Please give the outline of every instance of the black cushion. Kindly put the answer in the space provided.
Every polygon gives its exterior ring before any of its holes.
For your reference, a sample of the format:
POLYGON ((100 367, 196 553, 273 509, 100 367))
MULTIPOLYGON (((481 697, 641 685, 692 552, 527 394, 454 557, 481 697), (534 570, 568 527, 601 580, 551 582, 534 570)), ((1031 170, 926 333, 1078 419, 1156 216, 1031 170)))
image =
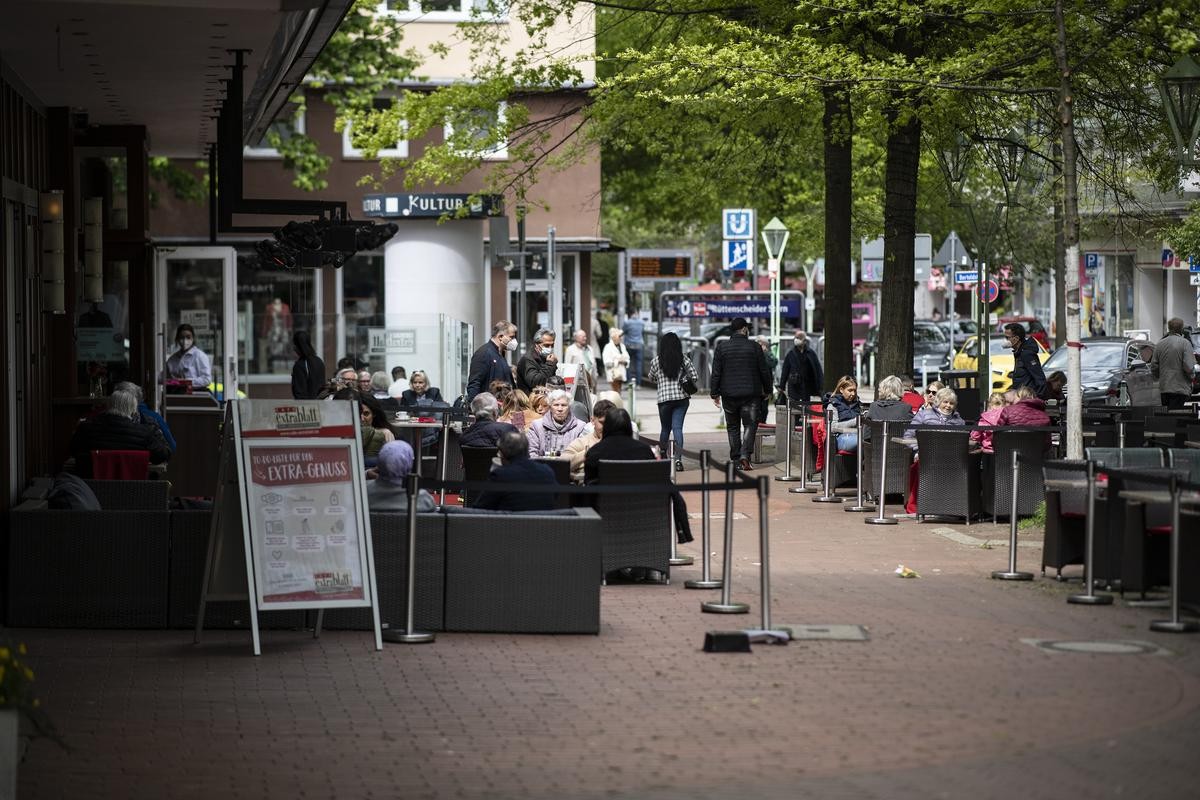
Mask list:
POLYGON ((94 492, 81 477, 64 472, 57 475, 52 488, 46 498, 51 509, 60 509, 96 511, 103 510, 94 492))

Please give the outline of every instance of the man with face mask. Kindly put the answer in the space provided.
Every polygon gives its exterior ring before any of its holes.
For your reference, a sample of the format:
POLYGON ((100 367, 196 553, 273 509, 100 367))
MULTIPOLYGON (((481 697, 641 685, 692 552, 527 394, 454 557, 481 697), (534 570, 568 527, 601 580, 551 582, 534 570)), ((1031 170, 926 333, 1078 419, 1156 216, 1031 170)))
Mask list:
POLYGON ((557 374, 557 359, 554 353, 555 333, 547 329, 539 329, 533 340, 533 348, 518 361, 516 372, 517 387, 528 394, 533 388, 546 384, 549 379, 557 374))
POLYGON ((785 357, 781 372, 779 389, 787 393, 790 404, 794 407, 800 407, 814 395, 820 397, 823 391, 823 374, 821 365, 815 353, 809 346, 807 334, 801 330, 797 330, 794 335, 794 346, 785 357))
POLYGON ((500 380, 511 384, 513 380, 512 370, 507 360, 507 354, 517 350, 516 326, 509 321, 501 320, 494 324, 492 337, 474 352, 471 360, 465 394, 465 402, 469 404, 477 394, 486 390, 493 380, 500 380))
POLYGON ((205 389, 213 382, 211 363, 208 355, 195 345, 195 332, 190 324, 180 324, 176 330, 175 341, 179 349, 167 359, 167 373, 169 378, 190 380, 194 388, 205 389))

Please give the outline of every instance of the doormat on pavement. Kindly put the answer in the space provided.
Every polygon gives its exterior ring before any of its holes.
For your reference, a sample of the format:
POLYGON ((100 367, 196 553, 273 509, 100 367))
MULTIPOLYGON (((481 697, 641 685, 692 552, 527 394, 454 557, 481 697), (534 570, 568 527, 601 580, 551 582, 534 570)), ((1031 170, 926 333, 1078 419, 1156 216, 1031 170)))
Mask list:
POLYGON ((1171 652, 1150 642, 1137 640, 1120 640, 1068 641, 1024 638, 1020 641, 1038 648, 1046 652, 1059 654, 1068 653, 1123 655, 1171 655, 1171 652))
POLYGON ((790 630, 792 640, 855 641, 867 641, 869 638, 867 629, 862 625, 832 624, 822 625, 810 624, 808 625, 778 625, 774 627, 784 627, 790 630))
MULTIPOLYGON (((748 515, 742 512, 735 511, 733 515, 733 520, 742 520, 749 519, 748 515)), ((712 513, 711 511, 709 516, 710 520, 725 520, 725 513, 712 513)), ((703 516, 703 512, 688 512, 689 519, 701 520, 703 516)))

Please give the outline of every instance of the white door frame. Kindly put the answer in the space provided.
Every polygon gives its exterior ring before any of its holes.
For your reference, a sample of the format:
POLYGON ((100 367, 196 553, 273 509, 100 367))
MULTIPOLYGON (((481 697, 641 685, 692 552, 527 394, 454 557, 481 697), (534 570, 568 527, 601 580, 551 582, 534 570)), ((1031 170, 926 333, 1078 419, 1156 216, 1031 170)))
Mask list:
MULTIPOLYGON (((170 331, 166 330, 167 321, 167 273, 169 261, 187 259, 210 259, 223 261, 221 310, 223 315, 222 328, 223 352, 219 355, 224 360, 220 363, 224 398, 236 400, 238 389, 237 353, 237 298, 236 249, 231 246, 204 246, 194 247, 157 248, 155 254, 155 284, 156 288, 155 315, 158 329, 155 350, 157 376, 156 391, 162 392, 162 375, 168 355, 170 331)), ((161 409, 161 395, 157 398, 161 409)))

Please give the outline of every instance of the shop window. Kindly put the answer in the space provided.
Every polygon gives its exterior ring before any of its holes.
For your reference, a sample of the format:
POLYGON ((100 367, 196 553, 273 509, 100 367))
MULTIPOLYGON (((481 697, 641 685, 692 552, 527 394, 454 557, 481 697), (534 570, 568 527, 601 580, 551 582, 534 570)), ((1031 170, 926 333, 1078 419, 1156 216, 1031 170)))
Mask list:
POLYGON ((371 352, 380 348, 372 346, 372 330, 383 330, 386 325, 384 294, 385 259, 382 253, 360 253, 348 260, 340 272, 343 282, 343 310, 345 321, 345 342, 339 344, 339 356, 350 355, 367 364, 370 371, 389 370, 392 365, 385 365, 383 352, 371 352))
MULTIPOLYGON (((376 154, 375 158, 406 158, 408 154, 408 143, 406 137, 406 127, 402 121, 397 132, 397 140, 394 147, 380 149, 376 154)), ((362 150, 354 146, 354 138, 351 124, 347 123, 344 127, 342 135, 342 147, 343 157, 347 159, 362 159, 366 158, 362 150)), ((379 98, 374 101, 374 109, 379 110, 386 110, 390 108, 392 102, 390 98, 379 98)))
MULTIPOLYGON (((498 128, 503 128, 506 123, 507 103, 501 102, 495 111, 487 111, 477 110, 469 113, 470 122, 468 133, 468 139, 481 143, 479 148, 465 151, 463 155, 489 160, 503 160, 508 158, 508 148, 506 140, 490 144, 486 144, 492 137, 492 132, 498 128)), ((447 140, 454 136, 454 126, 448 120, 443 130, 447 140)))
POLYGON ((291 342, 295 331, 307 330, 315 343, 318 338, 315 329, 317 295, 320 291, 319 270, 282 270, 264 267, 254 252, 239 250, 237 265, 237 321, 238 361, 240 374, 249 382, 269 383, 289 381, 296 356, 291 342))

